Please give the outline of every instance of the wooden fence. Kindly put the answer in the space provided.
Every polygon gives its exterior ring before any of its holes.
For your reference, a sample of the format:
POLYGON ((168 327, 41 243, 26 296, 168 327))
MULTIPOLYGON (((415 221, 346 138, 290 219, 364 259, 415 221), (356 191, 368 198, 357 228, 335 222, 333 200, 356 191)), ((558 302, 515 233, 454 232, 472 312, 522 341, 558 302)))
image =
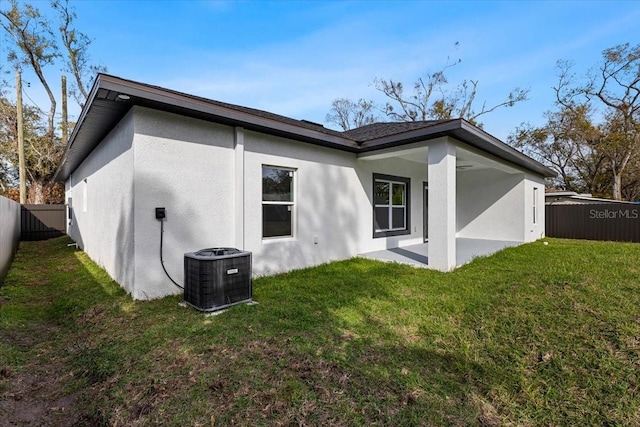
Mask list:
POLYGON ((58 237, 66 234, 66 214, 65 205, 61 204, 57 205, 39 205, 28 204, 22 205, 21 212, 21 240, 31 241, 34 240, 44 240, 55 237, 58 237))
POLYGON ((611 241, 640 242, 640 205, 616 203, 607 203, 603 204, 546 205, 546 219, 545 223, 546 235, 550 237, 611 241))

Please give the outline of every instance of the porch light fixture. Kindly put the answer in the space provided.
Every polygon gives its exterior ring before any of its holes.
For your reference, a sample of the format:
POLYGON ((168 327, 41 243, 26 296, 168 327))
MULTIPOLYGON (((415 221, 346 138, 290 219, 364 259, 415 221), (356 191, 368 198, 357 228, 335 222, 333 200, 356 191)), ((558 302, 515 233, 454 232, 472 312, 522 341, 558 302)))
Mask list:
POLYGON ((121 93, 117 95, 117 98, 121 100, 129 100, 131 96, 124 94, 121 93))

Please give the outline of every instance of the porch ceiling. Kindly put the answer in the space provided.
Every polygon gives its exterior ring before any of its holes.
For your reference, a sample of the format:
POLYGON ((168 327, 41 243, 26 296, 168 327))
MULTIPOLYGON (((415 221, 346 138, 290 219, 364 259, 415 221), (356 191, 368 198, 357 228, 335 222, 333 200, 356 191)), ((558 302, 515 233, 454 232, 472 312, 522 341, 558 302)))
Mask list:
MULTIPOLYGON (((456 144, 456 167, 459 172, 468 171, 474 171, 486 169, 494 169, 511 174, 521 173, 522 171, 486 153, 482 153, 470 147, 464 147, 460 144, 456 144)), ((379 152, 371 152, 358 155, 359 159, 364 161, 377 160, 388 158, 400 158, 405 160, 428 165, 428 142, 420 142, 409 145, 382 150, 379 152)))

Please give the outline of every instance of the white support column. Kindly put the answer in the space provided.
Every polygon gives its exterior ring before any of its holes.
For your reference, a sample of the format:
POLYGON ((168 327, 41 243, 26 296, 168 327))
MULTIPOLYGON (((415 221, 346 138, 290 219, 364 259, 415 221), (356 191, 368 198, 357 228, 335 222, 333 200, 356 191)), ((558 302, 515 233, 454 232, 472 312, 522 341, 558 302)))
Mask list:
POLYGON ((234 127, 234 134, 235 168, 235 243, 235 247, 244 251, 245 244, 244 239, 245 206, 244 199, 244 129, 239 127, 234 127))
POLYGON ((456 147, 446 137, 435 141, 428 147, 428 180, 429 184, 428 205, 428 234, 429 238, 428 247, 428 263, 430 267, 442 271, 448 271, 456 267, 456 147))

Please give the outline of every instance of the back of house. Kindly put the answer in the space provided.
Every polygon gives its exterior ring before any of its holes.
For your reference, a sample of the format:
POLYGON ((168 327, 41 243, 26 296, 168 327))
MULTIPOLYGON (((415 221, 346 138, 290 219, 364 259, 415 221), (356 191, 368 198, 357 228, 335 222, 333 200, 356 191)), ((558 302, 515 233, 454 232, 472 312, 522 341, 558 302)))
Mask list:
POLYGON ((56 179, 64 181, 69 214, 68 235, 136 299, 155 298, 180 291, 164 273, 159 254, 162 239, 164 267, 177 283, 183 283, 183 254, 207 247, 233 247, 253 253, 253 275, 267 275, 347 258, 374 251, 389 250, 428 243, 428 267, 446 271, 456 268, 459 238, 492 241, 529 242, 544 237, 544 179, 553 172, 462 119, 403 123, 378 123, 345 132, 334 131, 323 126, 262 111, 206 99, 142 83, 99 74, 67 146, 56 179), (165 218, 156 220, 157 207, 165 207, 165 218))

